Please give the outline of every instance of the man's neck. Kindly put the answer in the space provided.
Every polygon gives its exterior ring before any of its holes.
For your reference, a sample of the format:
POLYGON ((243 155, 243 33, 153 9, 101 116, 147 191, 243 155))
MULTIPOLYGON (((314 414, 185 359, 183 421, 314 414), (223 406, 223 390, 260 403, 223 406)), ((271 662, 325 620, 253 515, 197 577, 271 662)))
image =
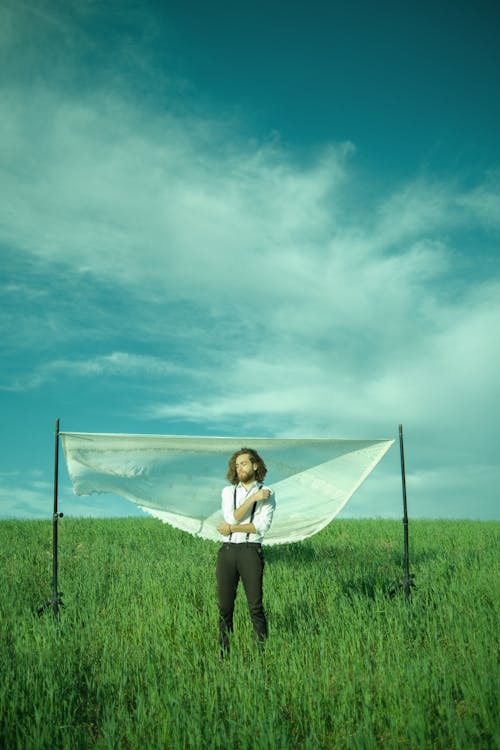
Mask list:
POLYGON ((247 492, 256 484, 256 481, 257 480, 253 479, 248 482, 240 482, 240 484, 244 487, 247 492))

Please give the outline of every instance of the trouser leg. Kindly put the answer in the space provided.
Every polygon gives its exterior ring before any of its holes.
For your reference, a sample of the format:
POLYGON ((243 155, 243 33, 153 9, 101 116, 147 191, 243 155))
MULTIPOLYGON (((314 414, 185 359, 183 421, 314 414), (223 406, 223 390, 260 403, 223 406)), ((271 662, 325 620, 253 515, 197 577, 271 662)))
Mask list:
POLYGON ((238 569, 235 552, 230 546, 223 546, 219 551, 217 560, 216 571, 219 617, 219 640, 222 650, 229 650, 229 635, 233 630, 233 620, 234 606, 238 582, 240 576, 238 569))
POLYGON ((266 638, 268 633, 267 626, 267 622, 263 606, 263 583, 264 561, 262 550, 261 548, 252 546, 240 545, 241 548, 239 556, 239 570, 245 591, 250 615, 255 634, 259 642, 263 642, 266 638))

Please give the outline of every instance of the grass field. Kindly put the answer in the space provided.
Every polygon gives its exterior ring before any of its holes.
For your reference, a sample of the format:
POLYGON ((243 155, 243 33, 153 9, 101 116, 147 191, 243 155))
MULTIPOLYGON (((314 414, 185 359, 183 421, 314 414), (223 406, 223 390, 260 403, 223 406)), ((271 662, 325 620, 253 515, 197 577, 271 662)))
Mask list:
POLYGON ((266 549, 265 600, 271 634, 264 653, 256 653, 243 594, 238 596, 231 658, 221 661, 218 650, 214 568, 218 546, 171 529, 154 519, 62 520, 59 529, 59 582, 65 606, 58 620, 49 612, 38 618, 33 612, 50 597, 52 568, 52 529, 50 521, 0 521, 0 657, 1 661, 0 746, 7 749, 100 748, 250 748, 276 750, 280 748, 433 748, 474 750, 500 747, 498 638, 500 522, 410 521, 410 564, 417 584, 410 603, 402 595, 388 596, 388 590, 402 578, 402 523, 395 521, 336 521, 306 543, 266 549))

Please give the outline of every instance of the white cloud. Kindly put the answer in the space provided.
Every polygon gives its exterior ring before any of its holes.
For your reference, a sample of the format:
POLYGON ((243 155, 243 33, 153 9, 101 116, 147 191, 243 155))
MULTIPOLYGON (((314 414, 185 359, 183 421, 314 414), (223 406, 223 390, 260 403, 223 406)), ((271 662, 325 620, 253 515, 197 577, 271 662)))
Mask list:
POLYGON ((97 377, 126 378, 130 377, 151 379, 164 378, 173 374, 177 376, 187 375, 186 368, 154 356, 132 354, 124 352, 112 352, 111 354, 98 356, 88 359, 80 358, 55 360, 44 363, 33 369, 31 373, 24 375, 10 385, 0 386, 0 390, 25 390, 39 387, 44 383, 54 381, 61 378, 70 378, 75 379, 97 377))
MULTIPOLYGON (((495 336, 500 322, 498 265, 488 280, 478 266, 470 277, 464 277, 477 237, 487 230, 490 245, 497 243, 499 178, 494 172, 479 186, 465 189, 452 182, 410 178, 367 208, 356 204, 360 189, 351 166, 355 148, 349 143, 326 147, 307 165, 277 143, 244 141, 234 120, 157 108, 127 96, 101 77, 94 90, 74 95, 53 82, 3 87, 4 112, 0 124, 1 189, 0 241, 18 255, 35 260, 2 290, 12 304, 2 322, 13 359, 23 343, 34 354, 3 388, 22 390, 65 380, 126 378, 151 385, 148 395, 133 405, 134 416, 149 420, 185 420, 218 430, 238 423, 252 434, 358 434, 373 430, 383 438, 390 426, 408 420, 422 441, 419 461, 439 462, 446 448, 460 456, 479 448, 478 433, 489 447, 494 443, 499 400, 497 378, 500 362, 495 336), (127 305, 108 310, 104 290, 97 303, 87 289, 94 283, 109 291, 109 301, 130 300, 126 328, 127 305), (171 377, 183 382, 183 392, 160 397, 154 383, 171 377), (165 355, 165 339, 190 343, 172 358, 165 355), (85 336, 86 350, 71 357, 71 347, 85 336), (185 303, 186 319, 173 318, 172 310, 185 303), (68 315, 52 301, 61 295, 68 315), (443 449, 439 432, 444 428, 449 444, 443 449), (42 336, 34 323, 43 319, 42 336)), ((11 30, 8 44, 15 44, 18 31, 11 30)))
POLYGON ((472 213, 485 224, 486 228, 490 230, 498 230, 500 227, 500 200, 499 177, 498 173, 493 173, 490 177, 486 179, 485 184, 476 187, 463 195, 458 196, 457 201, 458 206, 466 217, 472 213))
POLYGON ((367 216, 341 214, 344 193, 355 194, 356 188, 349 176, 350 144, 326 149, 311 166, 297 166, 288 152, 272 144, 255 145, 239 141, 223 123, 149 111, 142 113, 135 104, 108 92, 61 101, 56 92, 36 89, 29 94, 8 91, 9 106, 2 127, 5 196, 0 212, 3 240, 48 262, 64 262, 76 272, 86 272, 146 295, 168 295, 169 299, 195 299, 216 309, 250 296, 267 314, 272 297, 278 318, 300 307, 307 325, 325 325, 326 321, 366 321, 373 308, 423 311, 422 287, 445 276, 457 255, 447 235, 465 222, 482 220, 484 207, 497 200, 490 184, 487 192, 458 193, 454 187, 419 180, 400 187, 367 216), (34 137, 32 122, 44 121, 34 137))
POLYGON ((94 99, 61 102, 54 93, 35 92, 29 97, 10 93, 9 115, 3 125, 4 161, 10 166, 5 177, 7 198, 0 213, 4 240, 49 260, 66 262, 79 271, 88 271, 136 288, 146 285, 177 297, 205 296, 227 289, 228 295, 244 293, 251 281, 269 290, 270 276, 278 273, 285 285, 297 283, 293 257, 325 241, 331 222, 329 200, 341 180, 347 148, 329 149, 311 169, 297 168, 274 146, 251 147, 233 142, 226 125, 172 118, 169 114, 139 113, 128 101, 98 94, 94 99), (45 123, 35 139, 26 124, 35 117, 45 123), (229 145, 220 145, 225 136, 229 145))
MULTIPOLYGON (((53 511, 53 496, 54 488, 52 484, 45 482, 30 481, 29 477, 19 477, 17 482, 11 483, 0 478, 0 519, 36 519, 52 521, 53 511)), ((112 495, 76 497, 69 486, 60 482, 58 501, 58 510, 63 513, 62 525, 65 517, 82 517, 89 516, 94 517, 139 516, 144 517, 144 513, 132 503, 112 495)), ((47 536, 47 545, 51 542, 50 531, 47 536)))
MULTIPOLYGON (((380 199, 378 209, 364 219, 339 213, 345 191, 353 195, 357 188, 349 178, 350 145, 326 149, 311 166, 296 166, 290 154, 275 145, 242 144, 220 123, 151 112, 142 113, 129 101, 99 92, 93 97, 59 101, 53 91, 35 91, 32 101, 11 92, 11 106, 4 122, 6 200, 0 213, 5 241, 73 273, 104 278, 122 294, 137 293, 162 313, 162 300, 190 299, 219 322, 196 343, 203 358, 192 370, 204 372, 210 393, 196 393, 185 402, 147 407, 143 413, 156 418, 180 417, 197 420, 233 419, 241 412, 241 392, 246 393, 246 412, 259 417, 294 414, 312 426, 403 413, 417 422, 432 414, 453 413, 455 401, 481 403, 481 394, 495 388, 491 375, 497 363, 487 332, 495 329, 498 313, 496 297, 485 285, 462 290, 456 300, 447 290, 447 276, 453 272, 457 253, 449 236, 466 220, 482 219, 481 207, 494 200, 494 186, 462 194, 455 187, 417 180, 380 199), (43 116, 47 126, 36 140, 26 124, 34 110, 43 116), (224 378, 221 382, 217 358, 209 352, 222 346, 224 378)), ((161 376, 181 370, 161 358, 116 352, 110 355, 72 360, 56 358, 37 366, 17 387, 35 386, 59 376, 161 376)), ((294 429, 289 421, 273 429, 294 429)))
POLYGON ((395 246, 398 251, 402 242, 411 242, 426 236, 432 236, 436 230, 446 229, 461 222, 461 217, 455 204, 455 196, 452 186, 419 178, 401 187, 382 204, 378 212, 377 220, 377 240, 382 251, 395 246))
POLYGON ((0 518, 51 518, 53 507, 53 486, 32 476, 23 476, 18 472, 0 474, 0 518))

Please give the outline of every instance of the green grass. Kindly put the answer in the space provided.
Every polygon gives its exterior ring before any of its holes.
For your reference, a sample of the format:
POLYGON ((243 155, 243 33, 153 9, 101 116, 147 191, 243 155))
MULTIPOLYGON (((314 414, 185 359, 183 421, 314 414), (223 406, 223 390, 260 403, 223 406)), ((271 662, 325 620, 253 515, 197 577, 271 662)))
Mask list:
POLYGON ((217 545, 178 532, 153 519, 62 520, 59 527, 59 584, 65 605, 58 620, 49 612, 38 618, 33 612, 50 597, 52 566, 51 522, 0 522, 0 656, 2 688, 0 694, 0 746, 7 749, 146 748, 367 749, 416 748, 471 749, 500 747, 498 657, 500 523, 493 522, 410 521, 410 562, 417 586, 409 603, 401 593, 391 599, 387 591, 402 578, 402 522, 393 521, 337 521, 306 543, 266 549, 265 599, 271 636, 262 655, 255 650, 243 592, 238 596, 231 659, 221 661, 217 643, 217 617, 214 574, 217 545))

